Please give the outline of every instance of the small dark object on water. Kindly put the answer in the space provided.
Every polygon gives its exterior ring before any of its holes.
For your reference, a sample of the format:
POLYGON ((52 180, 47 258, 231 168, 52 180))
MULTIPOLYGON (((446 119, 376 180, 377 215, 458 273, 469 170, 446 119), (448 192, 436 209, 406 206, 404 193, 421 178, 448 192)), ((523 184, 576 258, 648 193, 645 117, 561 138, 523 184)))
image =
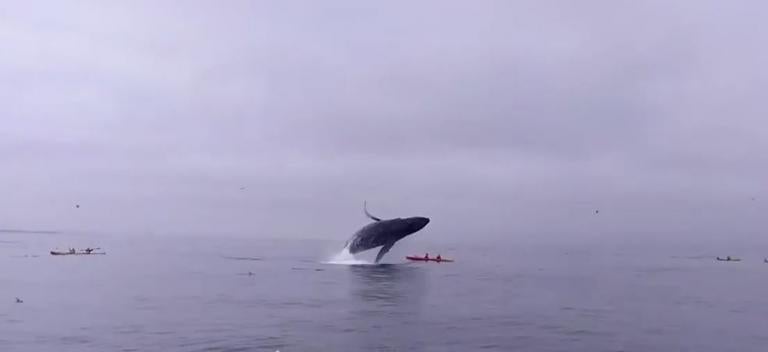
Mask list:
POLYGON ((595 210, 595 214, 599 214, 599 210, 595 210))
POLYGON ((229 256, 223 256, 221 257, 225 259, 236 260, 255 261, 261 261, 262 259, 258 257, 247 257, 229 256))
POLYGON ((22 301, 21 299, 17 297, 15 299, 17 304, 18 303, 23 303, 23 299, 22 301))
POLYGON ((75 207, 77 208, 80 208, 80 205, 78 204, 77 203, 75 207))
POLYGON ((74 249, 69 249, 71 250, 65 252, 63 251, 50 251, 51 256, 52 255, 58 256, 71 255, 106 255, 106 253, 104 252, 88 252, 82 251, 78 252, 73 250, 74 249))
POLYGON ((742 259, 734 258, 728 256, 725 258, 716 257, 716 260, 719 261, 726 261, 730 262, 731 261, 736 262, 740 262, 741 260, 742 259))

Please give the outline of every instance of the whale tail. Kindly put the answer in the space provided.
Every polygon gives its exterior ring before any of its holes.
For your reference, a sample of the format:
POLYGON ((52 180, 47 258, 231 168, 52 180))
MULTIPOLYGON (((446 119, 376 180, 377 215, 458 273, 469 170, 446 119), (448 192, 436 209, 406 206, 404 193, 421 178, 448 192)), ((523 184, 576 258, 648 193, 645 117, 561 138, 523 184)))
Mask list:
POLYGON ((364 201, 364 212, 366 216, 375 221, 381 221, 381 219, 377 217, 374 216, 368 212, 367 207, 367 201, 364 201))

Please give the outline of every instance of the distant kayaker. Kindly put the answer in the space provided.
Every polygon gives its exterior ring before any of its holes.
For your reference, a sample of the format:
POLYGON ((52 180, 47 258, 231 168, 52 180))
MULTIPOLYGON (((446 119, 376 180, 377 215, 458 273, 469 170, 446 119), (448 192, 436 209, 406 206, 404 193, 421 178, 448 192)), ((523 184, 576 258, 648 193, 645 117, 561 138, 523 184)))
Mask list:
POLYGON ((437 261, 441 261, 441 259, 442 259, 440 254, 438 254, 436 258, 437 261))

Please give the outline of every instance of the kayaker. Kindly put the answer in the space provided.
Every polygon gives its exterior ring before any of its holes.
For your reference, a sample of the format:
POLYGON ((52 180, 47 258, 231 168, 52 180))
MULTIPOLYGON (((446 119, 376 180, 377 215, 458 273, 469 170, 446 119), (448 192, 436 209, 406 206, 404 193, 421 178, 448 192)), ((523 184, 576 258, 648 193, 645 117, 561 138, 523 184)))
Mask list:
POLYGON ((437 261, 441 261, 441 256, 439 253, 436 258, 437 261))

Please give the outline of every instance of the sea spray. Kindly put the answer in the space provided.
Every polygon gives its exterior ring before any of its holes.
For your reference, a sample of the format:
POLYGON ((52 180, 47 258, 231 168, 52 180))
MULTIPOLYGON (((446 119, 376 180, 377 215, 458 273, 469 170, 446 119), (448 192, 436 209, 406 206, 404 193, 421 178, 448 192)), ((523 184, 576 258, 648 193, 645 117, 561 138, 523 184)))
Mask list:
POLYGON ((348 248, 344 247, 346 248, 343 249, 332 257, 325 263, 329 264, 350 265, 370 265, 375 263, 355 258, 353 254, 350 253, 348 248))

